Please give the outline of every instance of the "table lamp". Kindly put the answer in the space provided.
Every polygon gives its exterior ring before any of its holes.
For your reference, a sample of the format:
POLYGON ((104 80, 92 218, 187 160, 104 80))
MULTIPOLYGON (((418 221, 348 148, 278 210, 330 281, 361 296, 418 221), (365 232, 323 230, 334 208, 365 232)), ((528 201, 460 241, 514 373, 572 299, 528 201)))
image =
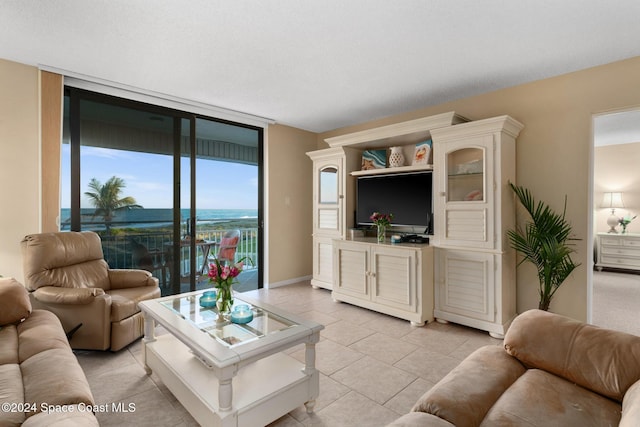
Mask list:
POLYGON ((621 192, 605 192, 603 196, 603 201, 601 207, 611 209, 611 215, 607 219, 607 224, 610 228, 609 233, 617 233, 616 227, 619 223, 619 218, 615 214, 615 208, 624 208, 624 205, 621 192))

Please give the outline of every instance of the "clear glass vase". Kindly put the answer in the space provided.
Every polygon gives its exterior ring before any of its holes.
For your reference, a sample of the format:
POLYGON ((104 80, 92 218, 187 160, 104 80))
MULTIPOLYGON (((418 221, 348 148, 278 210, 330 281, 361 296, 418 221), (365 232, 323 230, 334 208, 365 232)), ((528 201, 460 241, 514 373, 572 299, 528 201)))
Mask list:
POLYGON ((218 313, 218 319, 223 320, 228 317, 231 311, 234 302, 233 297, 233 293, 232 284, 227 286, 222 286, 217 289, 216 304, 217 309, 218 313))
POLYGON ((383 243, 385 242, 386 232, 386 226, 382 225, 377 225, 377 239, 378 243, 383 243))

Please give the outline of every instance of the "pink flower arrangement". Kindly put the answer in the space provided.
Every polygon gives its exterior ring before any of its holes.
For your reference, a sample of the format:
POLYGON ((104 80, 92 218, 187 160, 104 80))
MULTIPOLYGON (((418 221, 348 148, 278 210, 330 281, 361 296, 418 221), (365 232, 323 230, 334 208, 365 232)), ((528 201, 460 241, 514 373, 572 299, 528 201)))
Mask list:
POLYGON ((374 212, 370 217, 370 218, 376 226, 382 226, 387 227, 390 225, 393 218, 393 214, 387 214, 376 212, 374 212))
POLYGON ((215 287, 218 287, 229 279, 233 279, 238 276, 244 267, 244 263, 240 262, 232 266, 226 265, 222 266, 216 259, 216 262, 210 264, 208 273, 209 281, 214 284, 215 287))
POLYGON ((216 300, 219 313, 226 313, 230 311, 233 304, 232 284, 236 281, 235 278, 243 271, 245 257, 238 262, 231 265, 222 265, 218 259, 214 259, 214 262, 210 263, 208 272, 209 282, 217 289, 216 300))

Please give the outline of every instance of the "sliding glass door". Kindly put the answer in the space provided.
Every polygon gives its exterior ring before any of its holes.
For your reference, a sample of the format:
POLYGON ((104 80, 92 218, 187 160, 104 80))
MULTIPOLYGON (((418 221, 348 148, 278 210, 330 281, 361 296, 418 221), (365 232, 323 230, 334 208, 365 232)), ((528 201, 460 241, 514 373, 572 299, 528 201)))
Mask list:
MULTIPOLYGON (((260 135, 256 129, 242 128, 229 124, 202 118, 196 119, 195 203, 197 207, 194 222, 196 231, 195 236, 203 256, 208 253, 211 259, 216 258, 221 263, 234 263, 243 261, 245 265, 244 271, 235 287, 239 291, 256 289, 258 282, 259 247, 258 242, 258 207, 260 175, 258 142, 260 135)), ((201 269, 204 265, 200 264, 195 267, 201 269)), ((206 270, 198 272, 207 275, 206 270)))
POLYGON ((67 87, 65 99, 65 128, 62 147, 62 192, 60 230, 92 230, 101 235, 106 260, 112 268, 141 268, 149 271, 160 280, 163 296, 208 287, 207 266, 215 258, 224 255, 227 262, 237 262, 245 257, 248 261, 237 288, 241 291, 261 287, 262 236, 261 223, 262 129, 236 124, 67 87), (230 235, 236 245, 228 245, 230 235))

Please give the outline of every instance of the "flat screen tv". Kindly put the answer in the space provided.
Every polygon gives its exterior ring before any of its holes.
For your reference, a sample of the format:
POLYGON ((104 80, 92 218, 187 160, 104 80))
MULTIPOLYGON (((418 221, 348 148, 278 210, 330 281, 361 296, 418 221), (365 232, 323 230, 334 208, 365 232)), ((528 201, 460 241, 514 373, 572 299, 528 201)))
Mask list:
POLYGON ((421 172, 403 173, 397 174, 360 176, 357 180, 357 191, 356 224, 361 225, 372 225, 370 217, 373 212, 389 213, 393 214, 392 226, 410 228, 412 232, 420 234, 431 234, 432 220, 432 171, 422 171, 421 172))

